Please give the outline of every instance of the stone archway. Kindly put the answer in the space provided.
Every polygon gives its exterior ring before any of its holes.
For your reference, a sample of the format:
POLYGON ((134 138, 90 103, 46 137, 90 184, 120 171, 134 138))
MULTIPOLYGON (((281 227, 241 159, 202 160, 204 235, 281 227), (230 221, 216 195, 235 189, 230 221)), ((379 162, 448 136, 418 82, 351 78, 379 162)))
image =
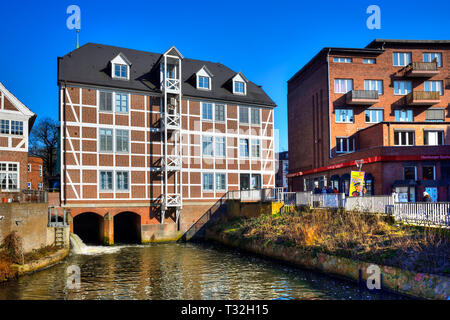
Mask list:
POLYGON ((123 243, 141 243, 141 216, 133 212, 122 212, 115 215, 114 218, 114 244, 123 243))
POLYGON ((86 212, 76 215, 73 219, 73 232, 80 237, 83 242, 87 244, 101 244, 103 239, 103 217, 95 213, 91 212, 86 212))

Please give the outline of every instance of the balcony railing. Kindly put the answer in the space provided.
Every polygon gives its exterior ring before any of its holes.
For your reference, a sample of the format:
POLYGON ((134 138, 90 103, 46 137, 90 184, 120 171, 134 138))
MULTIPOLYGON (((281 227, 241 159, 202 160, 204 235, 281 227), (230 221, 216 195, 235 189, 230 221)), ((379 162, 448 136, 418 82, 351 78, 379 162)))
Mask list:
POLYGON ((431 105, 436 104, 440 102, 440 92, 436 91, 413 91, 406 96, 406 103, 409 105, 431 105))
POLYGON ((430 77, 439 74, 438 65, 437 67, 437 62, 433 61, 434 62, 413 62, 409 64, 406 68, 406 72, 405 75, 411 77, 430 77))
POLYGON ((377 90, 352 90, 348 92, 346 96, 346 100, 347 104, 371 105, 377 103, 379 99, 379 95, 377 90))

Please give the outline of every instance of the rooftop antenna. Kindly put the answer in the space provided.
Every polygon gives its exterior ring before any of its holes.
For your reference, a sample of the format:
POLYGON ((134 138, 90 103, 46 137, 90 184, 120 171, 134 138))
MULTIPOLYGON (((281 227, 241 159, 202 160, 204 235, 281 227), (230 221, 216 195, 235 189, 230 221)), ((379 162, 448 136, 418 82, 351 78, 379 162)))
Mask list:
POLYGON ((77 36, 76 45, 77 50, 79 47, 79 29, 77 29, 76 32, 77 36))

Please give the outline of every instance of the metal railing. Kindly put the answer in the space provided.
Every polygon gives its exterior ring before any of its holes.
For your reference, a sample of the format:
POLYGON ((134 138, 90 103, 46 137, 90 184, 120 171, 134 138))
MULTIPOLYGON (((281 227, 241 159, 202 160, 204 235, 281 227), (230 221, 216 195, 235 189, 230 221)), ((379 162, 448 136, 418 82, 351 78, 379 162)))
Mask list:
POLYGON ((0 202, 7 203, 11 202, 28 203, 43 203, 47 202, 47 191, 39 190, 19 190, 21 191, 9 192, 0 192, 0 202))
POLYGON ((435 61, 431 62, 411 62, 407 67, 407 71, 438 71, 437 62, 433 62, 435 61))
POLYGON ((341 193, 333 194, 335 193, 324 193, 320 194, 312 194, 312 207, 317 208, 343 208, 345 204, 345 194, 341 193))
POLYGON ((429 203, 419 202, 414 203, 395 203, 394 206, 394 213, 393 213, 395 220, 410 224, 424 226, 436 226, 450 228, 450 202, 429 203))
POLYGON ((414 91, 410 93, 406 96, 406 100, 408 104, 427 101, 439 101, 440 99, 440 92, 438 91, 414 91))
POLYGON ((357 100, 361 99, 368 100, 376 100, 379 98, 379 94, 377 90, 352 90, 348 92, 348 99, 353 100, 357 100))
POLYGON ((378 196, 356 197, 347 197, 345 201, 345 209, 349 211, 355 210, 360 212, 377 213, 383 213, 388 214, 392 212, 392 208, 394 204, 394 197, 391 195, 382 195, 378 196))

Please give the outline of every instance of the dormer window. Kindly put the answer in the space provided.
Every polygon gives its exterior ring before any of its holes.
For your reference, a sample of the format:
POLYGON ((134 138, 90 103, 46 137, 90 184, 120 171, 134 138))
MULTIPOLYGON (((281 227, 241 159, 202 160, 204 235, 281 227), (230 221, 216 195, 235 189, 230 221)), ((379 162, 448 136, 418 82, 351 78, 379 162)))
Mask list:
POLYGON ((242 95, 246 95, 247 91, 247 90, 246 86, 248 81, 247 80, 243 75, 241 72, 239 72, 233 77, 232 82, 233 94, 242 95))
POLYGON ((210 90, 210 78, 208 77, 203 76, 199 76, 198 79, 198 88, 210 90))
POLYGON ((129 80, 131 63, 130 62, 121 52, 117 56, 110 61, 111 65, 111 72, 112 78, 116 79, 129 80))
POLYGON ((196 74, 197 89, 207 90, 211 90, 212 86, 211 87, 211 82, 213 75, 208 69, 206 66, 203 66, 196 74))
POLYGON ((128 66, 126 65, 119 64, 115 64, 114 67, 115 73, 114 71, 115 77, 119 78, 128 79, 128 66))
POLYGON ((245 85, 245 83, 240 81, 235 81, 235 86, 234 90, 236 94, 245 94, 245 89, 244 91, 245 85))

